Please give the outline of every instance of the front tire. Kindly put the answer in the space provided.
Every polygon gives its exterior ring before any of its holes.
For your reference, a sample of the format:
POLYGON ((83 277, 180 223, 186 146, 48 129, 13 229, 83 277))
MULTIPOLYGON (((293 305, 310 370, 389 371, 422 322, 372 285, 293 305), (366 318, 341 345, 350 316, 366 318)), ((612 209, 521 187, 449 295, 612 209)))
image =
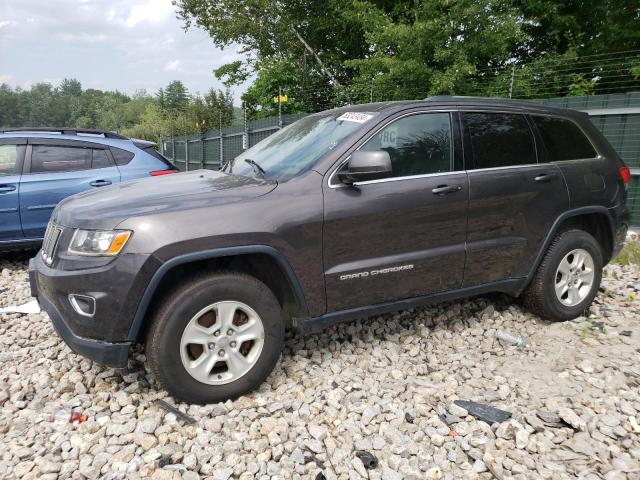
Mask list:
POLYGON ((573 319, 581 315, 591 303, 597 294, 602 277, 603 259, 602 249, 593 236, 581 230, 568 230, 558 235, 554 238, 524 295, 524 303, 526 308, 541 317, 556 321, 563 321, 573 319))
POLYGON ((194 278, 172 295, 159 310, 147 335, 146 354, 150 370, 162 386, 174 397, 190 403, 214 403, 236 398, 258 387, 275 367, 283 347, 284 339, 284 325, 281 307, 269 288, 253 277, 237 273, 222 273, 194 278))

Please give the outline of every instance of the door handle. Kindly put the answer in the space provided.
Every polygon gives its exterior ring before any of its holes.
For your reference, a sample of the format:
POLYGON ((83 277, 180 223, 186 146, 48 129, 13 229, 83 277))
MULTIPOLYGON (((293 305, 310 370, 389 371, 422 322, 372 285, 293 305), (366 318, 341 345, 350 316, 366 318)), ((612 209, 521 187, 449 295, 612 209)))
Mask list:
POLYGON ((108 180, 97 180, 90 183, 91 186, 98 187, 107 186, 112 184, 112 182, 108 180))
POLYGON ((542 174, 534 178, 534 181, 542 183, 546 183, 557 178, 557 174, 553 173, 551 174, 542 174))
POLYGON ((432 193, 438 195, 444 195, 457 192, 461 190, 463 188, 459 185, 440 185, 432 189, 432 193))
POLYGON ((12 185, 0 185, 0 193, 8 193, 16 190, 16 187, 12 185))

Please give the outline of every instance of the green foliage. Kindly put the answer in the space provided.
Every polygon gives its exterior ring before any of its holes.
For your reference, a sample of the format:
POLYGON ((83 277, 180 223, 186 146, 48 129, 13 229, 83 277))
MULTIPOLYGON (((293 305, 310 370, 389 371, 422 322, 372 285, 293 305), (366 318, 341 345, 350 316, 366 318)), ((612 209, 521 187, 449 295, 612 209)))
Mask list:
POLYGON ((636 241, 629 241, 625 246, 621 252, 613 259, 613 263, 616 263, 625 266, 625 265, 634 264, 640 265, 640 242, 636 241))
POLYGON ((83 90, 80 82, 74 79, 64 79, 57 88, 47 83, 34 84, 29 90, 13 89, 7 85, 0 85, 0 127, 60 127, 93 128, 120 132, 132 137, 158 141, 161 135, 191 134, 219 128, 221 117, 224 126, 231 124, 234 116, 233 101, 230 91, 224 92, 211 90, 202 98, 197 95, 189 96, 187 89, 180 81, 173 81, 166 88, 160 89, 155 97, 139 90, 132 97, 119 92, 91 89, 83 90))
POLYGON ((176 80, 171 82, 164 90, 160 89, 158 97, 161 108, 171 113, 185 113, 189 105, 189 97, 188 90, 181 81, 176 80))
POLYGON ((300 65, 301 59, 290 58, 266 62, 258 74, 255 80, 242 97, 243 102, 250 118, 263 118, 277 115, 279 106, 277 100, 279 88, 287 95, 288 99, 280 105, 283 114, 319 111, 331 107, 334 94, 325 77, 315 74, 300 65))
POLYGON ((189 24, 193 22, 205 29, 219 47, 242 44, 247 58, 218 68, 214 73, 229 85, 239 84, 255 73, 257 78, 242 99, 255 117, 275 113, 273 99, 280 86, 289 97, 286 112, 315 111, 332 105, 373 100, 414 99, 436 94, 507 95, 513 79, 513 97, 530 98, 607 93, 640 87, 638 62, 623 56, 612 59, 600 54, 627 51, 640 43, 640 31, 637 27, 640 5, 637 1, 609 0, 393 0, 175 0, 179 15, 189 24), (342 86, 333 83, 294 33, 299 33, 342 86))
POLYGON ((210 89, 204 97, 196 96, 193 98, 189 108, 190 117, 194 120, 196 128, 202 133, 212 130, 218 129, 222 126, 230 125, 233 121, 234 116, 233 101, 232 97, 229 91, 225 92, 210 89))

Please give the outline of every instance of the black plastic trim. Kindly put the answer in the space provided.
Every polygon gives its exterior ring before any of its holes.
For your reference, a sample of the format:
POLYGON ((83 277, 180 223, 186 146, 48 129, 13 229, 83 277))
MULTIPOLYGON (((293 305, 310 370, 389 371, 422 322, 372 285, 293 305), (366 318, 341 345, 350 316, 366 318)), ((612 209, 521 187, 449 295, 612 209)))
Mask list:
POLYGON ((269 255, 276 260, 279 265, 284 271, 293 289, 296 300, 304 315, 308 315, 308 309, 302 288, 290 264, 280 252, 274 248, 266 245, 249 245, 244 246, 221 248, 190 253, 177 256, 163 263, 151 279, 138 305, 128 336, 128 341, 136 341, 151 299, 164 275, 175 266, 201 260, 237 255, 256 253, 261 253, 269 255))
POLYGON ((549 246, 560 227, 561 223, 570 218, 580 215, 595 213, 604 214, 608 220, 609 228, 609 233, 612 247, 615 248, 615 232, 616 230, 614 222, 608 209, 602 206, 587 206, 566 211, 557 217, 549 231, 542 246, 539 251, 522 287, 517 293, 518 296, 531 281, 549 246))
POLYGON ((515 296, 520 290, 525 279, 517 278, 443 292, 391 302, 372 305, 333 312, 315 318, 293 318, 293 328, 302 333, 315 333, 335 324, 356 319, 368 317, 396 311, 403 310, 434 303, 468 297, 491 292, 501 292, 515 296))

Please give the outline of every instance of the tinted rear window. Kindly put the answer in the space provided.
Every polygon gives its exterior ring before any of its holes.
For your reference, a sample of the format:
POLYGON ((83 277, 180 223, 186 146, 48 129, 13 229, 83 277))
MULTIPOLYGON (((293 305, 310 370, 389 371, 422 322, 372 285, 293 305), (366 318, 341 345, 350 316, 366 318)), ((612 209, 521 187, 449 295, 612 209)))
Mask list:
POLYGON ((175 168, 171 162, 154 148, 155 147, 149 146, 142 149, 149 154, 156 158, 162 162, 166 165, 172 168, 172 169, 175 168))
POLYGON ((532 118, 541 135, 546 148, 549 161, 558 161, 589 158, 593 158, 597 156, 596 152, 591 144, 577 125, 569 120, 559 118, 539 116, 533 116, 532 118))
POLYGON ((112 154, 117 165, 120 166, 128 164, 134 157, 134 153, 129 151, 114 147, 110 147, 112 154))
POLYGON ((518 114, 464 112, 463 120, 470 137, 472 152, 475 164, 473 168, 477 169, 524 165, 537 163, 533 136, 524 115, 518 114))

